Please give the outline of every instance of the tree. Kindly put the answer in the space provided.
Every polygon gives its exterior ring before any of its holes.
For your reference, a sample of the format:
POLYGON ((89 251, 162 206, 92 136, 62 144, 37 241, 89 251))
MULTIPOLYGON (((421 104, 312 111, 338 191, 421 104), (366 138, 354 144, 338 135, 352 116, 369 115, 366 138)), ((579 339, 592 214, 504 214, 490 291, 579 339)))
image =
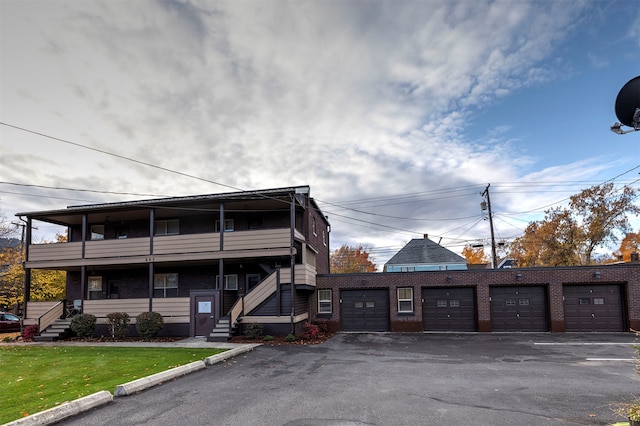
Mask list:
POLYGON ((621 242, 619 249, 613 253, 614 260, 621 260, 627 262, 631 262, 631 253, 640 253, 640 232, 634 233, 632 232, 625 235, 621 242))
POLYGON ((465 246, 462 251, 462 256, 471 264, 486 264, 490 262, 489 256, 485 254, 483 247, 474 248, 469 246, 465 246))
POLYGON ((332 273, 347 273, 370 272, 376 272, 376 264, 370 261, 368 252, 363 246, 355 247, 351 247, 345 244, 331 254, 330 259, 330 267, 332 273))
POLYGON ((617 241, 619 234, 630 230, 627 214, 640 214, 640 208, 633 203, 636 193, 634 189, 627 187, 621 190, 614 190, 613 183, 593 186, 570 198, 570 202, 567 208, 555 208, 547 210, 543 220, 530 223, 525 230, 524 235, 514 240, 510 247, 510 256, 517 260, 519 266, 525 267, 540 266, 566 266, 587 265, 593 263, 593 253, 596 248, 617 241))

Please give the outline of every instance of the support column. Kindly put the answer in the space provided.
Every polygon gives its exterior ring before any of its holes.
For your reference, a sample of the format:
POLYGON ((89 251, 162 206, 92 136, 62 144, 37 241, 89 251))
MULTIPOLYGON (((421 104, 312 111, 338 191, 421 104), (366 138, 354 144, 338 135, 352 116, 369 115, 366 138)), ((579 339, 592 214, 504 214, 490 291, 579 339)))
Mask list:
MULTIPOLYGON (((218 274, 220 278, 218 283, 219 287, 220 295, 219 302, 220 316, 225 316, 226 314, 224 311, 224 287, 225 283, 224 270, 224 261, 222 255, 219 260, 218 269, 218 274)), ((219 207, 219 248, 220 252, 224 252, 224 232, 225 228, 224 224, 225 218, 224 209, 224 205, 222 202, 219 207)))
POLYGON ((148 290, 149 294, 148 303, 148 308, 149 312, 153 312, 153 301, 154 279, 154 262, 152 261, 148 263, 149 267, 148 280, 148 290))
POLYGON ((81 280, 80 287, 81 291, 80 300, 80 313, 84 313, 84 302, 87 292, 87 269, 85 265, 83 265, 80 270, 81 274, 80 275, 80 282, 81 280))
POLYGON ((290 210, 290 260, 291 282, 291 325, 290 330, 291 334, 295 334, 295 327, 294 323, 295 309, 296 292, 295 287, 295 218, 296 198, 294 193, 291 197, 290 210))

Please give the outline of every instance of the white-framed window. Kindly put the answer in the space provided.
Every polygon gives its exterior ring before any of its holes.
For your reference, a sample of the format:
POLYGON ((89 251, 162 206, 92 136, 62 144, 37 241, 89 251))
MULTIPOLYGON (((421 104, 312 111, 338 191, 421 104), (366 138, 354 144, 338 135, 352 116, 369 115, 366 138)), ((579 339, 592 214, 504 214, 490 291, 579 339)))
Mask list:
POLYGON ((409 287, 410 288, 397 288, 398 312, 401 313, 413 313, 414 309, 413 308, 413 288, 409 287))
MULTIPOLYGON (((226 275, 224 276, 225 280, 224 286, 224 290, 237 291, 238 289, 238 275, 234 274, 229 274, 231 275, 226 275)), ((220 287, 220 277, 218 274, 216 277, 216 288, 219 289, 220 287)))
POLYGON ((171 219, 169 220, 156 220, 154 224, 154 235, 179 235, 179 219, 171 219))
POLYGON ((102 276, 89 276, 88 279, 88 300, 95 300, 103 298, 102 287, 102 276))
POLYGON ((104 225, 92 225, 90 229, 91 236, 90 237, 91 240, 104 240, 105 233, 105 229, 104 225))
POLYGON ((327 246, 326 236, 326 232, 323 228, 322 233, 322 241, 324 246, 327 246))
POLYGON ((312 231, 314 236, 317 236, 317 231, 316 218, 314 217, 312 217, 312 231))
POLYGON ((332 313, 332 289, 322 289, 317 291, 318 303, 318 313, 323 314, 332 313))
POLYGON ((159 298, 178 297, 178 273, 161 273, 159 274, 154 274, 154 292, 153 297, 159 298))
MULTIPOLYGON (((224 232, 230 232, 234 231, 234 220, 232 219, 225 219, 224 222, 224 232)), ((216 219, 215 226, 215 232, 220 232, 220 221, 216 219)))

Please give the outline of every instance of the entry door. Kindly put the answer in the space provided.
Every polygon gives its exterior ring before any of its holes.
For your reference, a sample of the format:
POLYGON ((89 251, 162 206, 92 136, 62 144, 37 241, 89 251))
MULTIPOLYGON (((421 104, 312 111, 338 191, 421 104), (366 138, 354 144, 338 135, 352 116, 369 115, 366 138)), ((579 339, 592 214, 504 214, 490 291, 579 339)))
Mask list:
POLYGON ((192 320, 194 324, 195 336, 206 336, 211 333, 216 322, 219 317, 218 312, 218 294, 214 293, 205 293, 192 295, 192 320))

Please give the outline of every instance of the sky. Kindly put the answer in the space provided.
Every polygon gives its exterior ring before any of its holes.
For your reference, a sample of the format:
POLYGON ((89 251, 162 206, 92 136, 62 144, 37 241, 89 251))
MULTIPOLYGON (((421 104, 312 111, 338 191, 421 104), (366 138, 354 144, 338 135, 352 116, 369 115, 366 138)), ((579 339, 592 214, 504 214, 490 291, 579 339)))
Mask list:
MULTIPOLYGON (((591 186, 612 180, 616 186, 640 188, 640 132, 621 135, 611 133, 616 95, 625 83, 640 74, 640 8, 637 1, 448 1, 134 1, 0 1, 0 211, 13 222, 16 213, 65 208, 70 205, 306 185, 331 223, 331 250, 345 244, 366 247, 379 268, 412 238, 428 237, 459 254, 466 245, 490 244, 490 225, 480 206, 488 184, 496 242, 506 243, 521 235, 529 222, 542 219, 547 208, 566 205, 569 196, 591 186)), ((39 222, 34 238, 52 241, 59 229, 39 222)), ((633 218, 634 231, 640 230, 640 220, 633 218)))

